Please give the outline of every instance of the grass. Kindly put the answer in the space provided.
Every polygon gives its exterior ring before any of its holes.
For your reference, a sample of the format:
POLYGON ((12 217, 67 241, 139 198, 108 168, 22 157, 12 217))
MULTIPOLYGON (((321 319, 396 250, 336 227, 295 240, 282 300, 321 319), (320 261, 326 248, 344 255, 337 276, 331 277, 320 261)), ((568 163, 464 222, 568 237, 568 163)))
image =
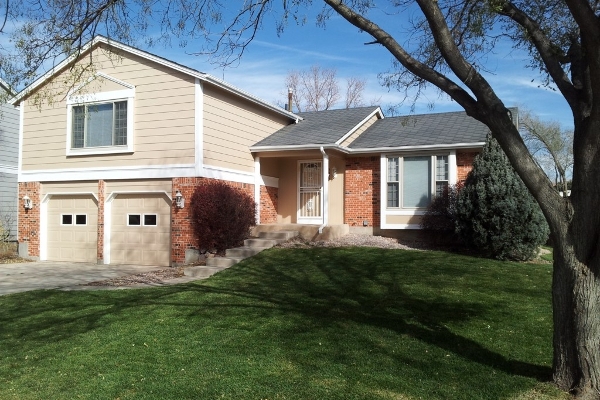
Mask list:
POLYGON ((35 291, 0 297, 0 399, 397 399, 567 399, 551 385, 551 342, 550 265, 506 263, 444 253, 359 248, 314 248, 310 249, 270 249, 207 280, 189 284, 152 289, 71 292, 35 291))

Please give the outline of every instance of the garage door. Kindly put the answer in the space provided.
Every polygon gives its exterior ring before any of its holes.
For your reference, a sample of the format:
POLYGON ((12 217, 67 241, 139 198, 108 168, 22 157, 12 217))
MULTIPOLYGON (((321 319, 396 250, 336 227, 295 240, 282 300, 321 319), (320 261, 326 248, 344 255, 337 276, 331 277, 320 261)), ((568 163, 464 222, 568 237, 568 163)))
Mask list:
POLYGON ((48 238, 47 242, 48 254, 48 260, 56 261, 97 262, 97 233, 98 207, 95 199, 89 195, 61 196, 52 196, 48 202, 48 238))
POLYGON ((111 264, 128 264, 170 266, 170 220, 171 202, 165 194, 120 194, 113 200, 112 209, 112 223, 110 244, 111 264))

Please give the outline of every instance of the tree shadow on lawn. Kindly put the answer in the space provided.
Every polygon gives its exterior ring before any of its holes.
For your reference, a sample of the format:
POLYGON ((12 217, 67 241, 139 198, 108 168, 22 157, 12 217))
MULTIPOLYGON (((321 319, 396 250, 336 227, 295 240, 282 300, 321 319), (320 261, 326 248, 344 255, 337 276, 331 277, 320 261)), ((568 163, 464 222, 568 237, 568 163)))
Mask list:
MULTIPOLYGON (((271 259, 267 262, 258 257, 249 260, 238 269, 227 271, 227 279, 219 280, 212 290, 222 294, 245 297, 276 305, 278 309, 290 311, 306 316, 325 325, 333 321, 344 320, 386 329, 417 339, 480 364, 508 373, 547 382, 551 379, 551 371, 549 367, 509 359, 475 341, 452 332, 446 324, 465 322, 490 313, 490 308, 504 308, 506 304, 488 304, 481 301, 466 301, 442 295, 442 289, 451 285, 452 277, 465 278, 465 266, 447 267, 437 274, 433 269, 416 278, 413 272, 406 274, 409 268, 423 268, 423 253, 419 254, 407 252, 402 255, 402 267, 390 256, 387 250, 371 249, 361 258, 360 253, 352 252, 344 254, 337 249, 304 250, 305 254, 295 260, 285 253, 280 253, 279 261, 271 259), (404 282, 419 280, 419 285, 433 287, 440 291, 438 298, 423 297, 406 289, 404 282), (312 258, 311 268, 305 268, 307 258, 312 258), (235 285, 226 285, 231 280, 235 285)), ((476 266, 476 259, 464 257, 461 262, 471 262, 476 266)), ((506 288, 513 294, 518 291, 513 287, 506 288)), ((431 257, 446 257, 443 252, 431 257)), ((523 289, 524 294, 528 294, 528 289, 523 289)))
MULTIPOLYGON (((346 324, 388 330, 401 337, 408 337, 497 371, 545 382, 551 379, 550 367, 509 359, 472 339, 454 332, 446 326, 484 317, 494 309, 505 305, 466 300, 444 295, 443 290, 457 280, 464 279, 469 270, 463 266, 447 266, 441 273, 432 268, 420 276, 413 269, 424 268, 423 253, 398 252, 399 257, 391 257, 389 251, 373 249, 359 251, 322 248, 316 249, 266 251, 206 281, 151 290, 139 289, 111 292, 109 296, 103 291, 69 293, 54 291, 40 291, 16 296, 19 300, 0 310, 0 326, 10 326, 9 330, 0 329, 0 341, 17 337, 34 342, 58 341, 108 325, 129 321, 132 317, 130 310, 140 308, 139 315, 145 315, 165 306, 173 313, 173 317, 184 317, 190 329, 201 328, 195 324, 222 320, 225 328, 235 329, 231 321, 238 317, 259 322, 282 316, 298 322, 275 328, 282 344, 294 353, 295 335, 304 330, 327 330, 333 324, 346 324), (433 287, 441 292, 437 297, 419 295, 419 286, 433 287), (36 309, 31 308, 30 301, 35 301, 36 309), (18 324, 25 317, 27 322, 18 324)), ((432 363, 422 362, 425 375, 432 363)), ((366 333, 362 338, 367 346, 370 340, 366 333)), ((431 253, 431 257, 444 257, 443 253, 431 253)), ((408 362, 398 355, 397 363, 408 362)), ((474 262, 465 257, 460 263, 474 262)), ((339 352, 343 353, 343 343, 339 343, 339 352)), ((476 379, 486 379, 482 372, 476 379)))

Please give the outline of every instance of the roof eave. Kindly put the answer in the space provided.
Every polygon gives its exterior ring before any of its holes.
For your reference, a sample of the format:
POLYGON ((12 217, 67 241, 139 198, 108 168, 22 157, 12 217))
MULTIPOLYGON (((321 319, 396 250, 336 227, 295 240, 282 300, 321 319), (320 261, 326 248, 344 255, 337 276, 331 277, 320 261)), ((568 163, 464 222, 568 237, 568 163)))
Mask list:
POLYGON ((466 142, 464 143, 456 143, 442 144, 426 145, 404 146, 388 147, 366 148, 353 148, 349 149, 349 153, 357 154, 364 153, 383 152, 408 151, 431 150, 444 150, 457 149, 472 148, 483 147, 485 144, 485 142, 466 142))
POLYGON ((403 151, 441 150, 446 150, 472 148, 477 148, 485 146, 485 142, 464 142, 466 143, 443 144, 428 145, 406 146, 367 148, 350 148, 341 146, 337 144, 317 144, 297 145, 275 146, 250 146, 250 152, 272 152, 283 151, 306 150, 318 150, 322 147, 325 149, 334 149, 342 152, 348 154, 375 153, 383 153, 403 151))
POLYGON ((170 61, 147 52, 110 39, 103 36, 97 36, 84 45, 78 53, 70 55, 64 60, 20 92, 9 101, 14 105, 19 102, 28 94, 32 92, 46 82, 58 72, 73 62, 80 56, 96 45, 102 43, 112 47, 135 55, 199 79, 203 81, 209 82, 254 103, 283 115, 297 123, 302 118, 286 110, 271 104, 205 73, 200 72, 170 61))

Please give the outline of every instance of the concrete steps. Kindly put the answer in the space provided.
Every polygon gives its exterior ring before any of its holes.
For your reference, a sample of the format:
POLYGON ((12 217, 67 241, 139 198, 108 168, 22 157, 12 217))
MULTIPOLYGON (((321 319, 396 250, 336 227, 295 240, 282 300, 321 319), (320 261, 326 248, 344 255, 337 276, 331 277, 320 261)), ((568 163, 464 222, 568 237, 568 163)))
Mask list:
POLYGON ((262 251, 299 235, 299 231, 272 231, 270 232, 260 232, 256 238, 246 239, 243 247, 227 249, 225 257, 216 257, 206 258, 206 266, 198 266, 188 267, 184 269, 184 275, 201 279, 207 278, 224 269, 228 268, 246 258, 252 257, 262 251))

